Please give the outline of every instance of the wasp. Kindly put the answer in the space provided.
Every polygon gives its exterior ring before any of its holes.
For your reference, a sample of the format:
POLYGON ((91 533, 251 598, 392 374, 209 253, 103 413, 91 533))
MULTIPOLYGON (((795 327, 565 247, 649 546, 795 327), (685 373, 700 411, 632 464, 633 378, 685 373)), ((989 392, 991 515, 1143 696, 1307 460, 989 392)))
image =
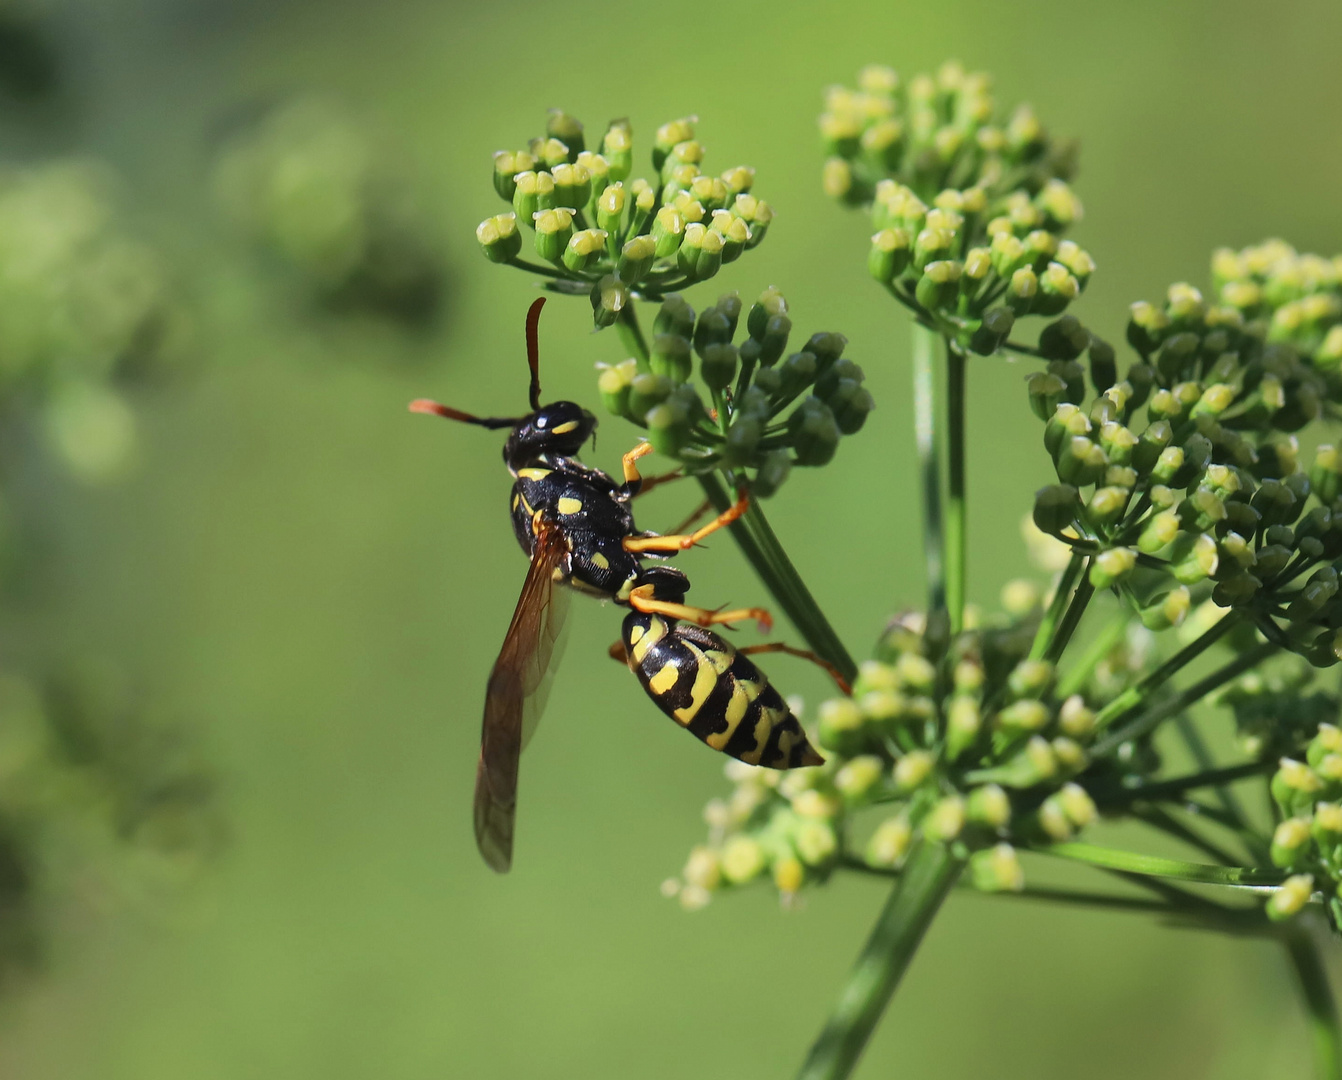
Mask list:
POLYGON ((759 652, 786 652, 819 662, 843 685, 833 667, 814 654, 777 643, 737 649, 710 628, 754 619, 766 631, 772 622, 764 609, 709 610, 685 604, 689 577, 664 561, 738 519, 749 507, 748 493, 697 531, 662 535, 637 529, 630 503, 662 478, 643 478, 636 462, 653 448, 645 440, 622 457, 622 481, 578 460, 578 453, 597 428, 595 416, 569 400, 540 404, 538 324, 544 297, 532 304, 526 322, 530 412, 516 418, 479 417, 427 399, 412 401, 410 411, 508 432, 502 458, 514 479, 510 505, 514 534, 531 563, 502 647, 488 679, 474 797, 474 830, 479 849, 490 868, 503 873, 511 866, 520 753, 533 732, 544 703, 570 589, 629 608, 612 655, 626 663, 661 710, 709 746, 751 764, 782 770, 823 764, 786 702, 748 655, 759 652))

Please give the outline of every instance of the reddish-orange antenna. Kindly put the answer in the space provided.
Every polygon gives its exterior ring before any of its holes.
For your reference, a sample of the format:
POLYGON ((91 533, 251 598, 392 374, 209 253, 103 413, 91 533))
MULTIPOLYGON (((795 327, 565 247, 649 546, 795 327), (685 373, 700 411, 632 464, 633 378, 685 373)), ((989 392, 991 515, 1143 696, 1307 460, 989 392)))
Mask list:
POLYGON ((410 403, 408 411, 439 416, 448 419, 494 429, 515 427, 520 422, 520 418, 481 418, 428 399, 416 399, 410 403))
POLYGON ((530 405, 533 412, 540 410, 539 349, 538 324, 546 298, 542 296, 535 300, 528 310, 526 322, 526 338, 528 361, 531 373, 530 390, 530 405))

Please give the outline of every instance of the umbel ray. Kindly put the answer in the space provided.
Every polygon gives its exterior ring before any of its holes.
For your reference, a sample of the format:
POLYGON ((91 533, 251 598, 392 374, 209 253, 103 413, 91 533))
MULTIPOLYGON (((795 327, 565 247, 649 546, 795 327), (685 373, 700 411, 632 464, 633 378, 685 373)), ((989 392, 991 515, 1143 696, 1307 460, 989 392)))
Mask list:
POLYGON ((502 456, 513 478, 511 513, 515 536, 531 563, 510 625, 488 681, 474 799, 474 826, 478 846, 487 863, 499 873, 510 869, 513 845, 519 758, 543 707, 549 669, 566 607, 564 586, 629 609, 612 656, 625 660, 657 707, 707 745, 750 764, 781 770, 823 763, 781 695, 748 654, 781 651, 815 660, 839 678, 830 666, 812 654, 776 643, 737 649, 709 627, 753 619, 767 630, 772 620, 762 608, 711 611, 685 604, 688 576, 663 561, 737 519, 749 506, 747 493, 710 523, 692 532, 661 535, 637 529, 631 507, 633 499, 652 485, 641 476, 636 461, 652 449, 645 440, 623 456, 623 481, 578 460, 577 454, 596 428, 596 418, 578 404, 564 400, 541 406, 537 332, 543 297, 532 304, 526 320, 530 412, 515 418, 482 418, 433 401, 415 400, 409 409, 491 429, 510 429, 502 456))

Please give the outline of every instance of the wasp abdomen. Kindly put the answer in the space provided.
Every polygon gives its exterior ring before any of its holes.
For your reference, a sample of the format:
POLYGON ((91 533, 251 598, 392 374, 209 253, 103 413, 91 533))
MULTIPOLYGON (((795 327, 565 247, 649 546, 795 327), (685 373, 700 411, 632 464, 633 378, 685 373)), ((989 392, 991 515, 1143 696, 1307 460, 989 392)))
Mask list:
POLYGON ((782 769, 823 764, 823 759, 810 745, 796 717, 760 669, 725 640, 707 629, 636 611, 627 615, 623 625, 623 639, 630 668, 661 710, 709 746, 750 764, 782 769))

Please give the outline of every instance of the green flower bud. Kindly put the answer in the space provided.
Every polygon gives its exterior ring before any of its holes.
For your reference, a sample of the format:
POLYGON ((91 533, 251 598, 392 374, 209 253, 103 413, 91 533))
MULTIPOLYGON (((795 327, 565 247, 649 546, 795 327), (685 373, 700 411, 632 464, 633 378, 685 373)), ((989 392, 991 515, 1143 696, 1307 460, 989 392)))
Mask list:
POLYGON ((1320 802, 1315 805, 1313 819, 1311 826, 1311 834, 1319 847, 1325 854, 1334 853, 1342 841, 1342 803, 1332 802, 1320 802))
POLYGON ((1021 892, 1025 886, 1025 875, 1017 853, 1010 844, 1001 843, 991 848, 977 851, 970 858, 969 867, 972 884, 977 890, 988 892, 1021 892))
POLYGON ((1313 890, 1313 877, 1308 874, 1299 874, 1288 878, 1272 895, 1267 902, 1265 911, 1269 919, 1275 922, 1284 921, 1298 914, 1310 900, 1313 890))
POLYGON ((696 322, 696 314, 680 293, 672 293, 665 298, 654 320, 653 330, 655 334, 672 334, 688 339, 693 338, 696 322))
POLYGON ((718 853, 711 848, 700 846, 693 849, 682 873, 686 884, 710 891, 717 888, 720 882, 720 874, 721 868, 718 853))
POLYGON ((826 465, 836 451, 840 435, 836 420, 828 407, 816 397, 807 397, 788 417, 788 434, 795 452, 797 464, 808 466, 826 465))
POLYGON ((642 420, 651 409, 668 398, 675 384, 666 376, 649 373, 640 373, 631 380, 628 404, 629 415, 642 420))
POLYGON ((880 757, 864 755, 852 759, 843 765, 834 776, 834 783, 837 791, 850 802, 860 802, 879 784, 884 772, 884 762, 880 757))
POLYGON ((1060 479, 1066 483, 1080 487, 1095 483, 1104 475, 1108 462, 1102 448, 1085 437, 1078 436, 1070 439, 1063 443, 1057 461, 1057 472, 1060 479))
POLYGON ((534 218, 535 238, 535 249, 542 259, 556 263, 560 262, 569 242, 573 235, 573 214, 566 208, 555 208, 538 212, 534 218))
POLYGON ((677 402, 672 399, 650 409, 645 417, 648 431, 648 439, 657 451, 668 456, 676 456, 689 440, 691 435, 691 424, 688 417, 688 412, 677 402))
POLYGON ((752 464, 759 443, 763 435, 763 422, 754 416, 738 416, 728 431, 723 448, 724 461, 730 466, 739 468, 752 464))
POLYGON ((1193 585, 1215 574, 1219 567, 1219 549, 1214 538, 1205 533, 1180 532, 1174 541, 1169 556, 1170 569, 1176 580, 1185 585, 1193 585))
POLYGON ((1007 685, 1012 695, 1018 698, 1040 697, 1053 680, 1054 668, 1052 664, 1044 661, 1027 659, 1018 663, 1008 676, 1007 685))
POLYGON ((700 350, 701 360, 701 375, 706 385, 715 390, 721 390, 730 385, 736 373, 738 361, 736 348, 727 343, 711 344, 700 350))
POLYGON ((916 234, 913 249, 913 265, 916 270, 924 270, 929 263, 946 260, 952 252, 954 237, 952 233, 943 229, 924 228, 916 234))
MULTIPOLYGON (((1111 524, 1121 516, 1127 505, 1130 492, 1126 488, 1114 486, 1096 488, 1086 507, 1086 516, 1093 525, 1100 526, 1111 524)), ((1092 570, 1092 580, 1095 575, 1092 570)))
POLYGON ((842 754, 855 753, 864 743, 863 731, 866 721, 857 704, 849 698, 838 698, 825 701, 820 708, 818 718, 818 740, 823 748, 842 754))
POLYGON ((506 201, 511 201, 516 187, 516 177, 518 173, 534 171, 537 162, 532 155, 524 151, 499 151, 493 154, 495 191, 506 201))
POLYGON ((747 332, 752 338, 761 339, 765 337, 772 320, 778 317, 787 317, 788 305, 782 293, 776 287, 770 287, 763 292, 752 306, 747 318, 747 332))
POLYGON ((967 694, 958 694, 951 699, 947 712, 946 756, 949 761, 955 761, 976 742, 982 726, 981 710, 978 699, 967 694))
POLYGON ((582 273, 600 258, 604 252, 607 235, 602 229, 587 229, 573 233, 562 255, 563 265, 573 273, 582 273))
POLYGON ((1076 278, 1061 263, 1051 262, 1039 277, 1039 294, 1033 307, 1036 312, 1043 315, 1055 315, 1063 311, 1080 294, 1080 286, 1076 278))
POLYGON ((723 249, 722 258, 724 263, 730 263, 740 256, 746 248, 751 236, 750 230, 743 220, 723 210, 713 211, 711 228, 723 238, 723 249))
POLYGON ((590 200, 592 192, 591 175, 585 167, 575 164, 557 164, 553 169, 551 174, 554 182, 555 205, 578 210, 584 208, 590 200))
POLYGON ((488 218, 479 225, 476 231, 476 236, 486 257, 495 263, 507 263, 519 254, 521 247, 521 237, 518 231, 515 214, 508 213, 488 218))
POLYGON ((799 858, 808 866, 819 866, 828 861, 836 852, 838 845, 837 838, 832 826, 826 822, 815 820, 806 820, 798 827, 794 837, 794 842, 799 858))
POLYGON ((1157 631, 1179 626, 1187 616, 1191 603, 1191 595, 1186 587, 1180 586, 1155 598, 1139 612, 1142 623, 1148 629, 1157 631))
POLYGON ((631 301, 628 286, 612 275, 606 275, 593 285, 590 295, 593 311, 594 324, 599 327, 606 327, 614 324, 618 319, 625 306, 631 301))
POLYGON ((513 206, 519 222, 530 224, 534 222, 537 212, 555 207, 555 186, 551 174, 547 172, 524 171, 514 176, 513 206))
POLYGON ((761 243, 773 218, 772 208, 764 201, 748 194, 737 195, 730 208, 732 212, 746 222, 751 232, 751 237, 747 244, 747 249, 752 249, 761 243))
POLYGON ((1039 289, 1038 277, 1032 269, 1027 267, 1016 271, 1012 274, 1007 292, 1004 297, 1004 303, 1018 317, 1029 313, 1035 302, 1039 289))
POLYGON ((986 311, 979 326, 970 341, 970 349, 980 355, 992 355, 1007 341, 1013 327, 1015 318, 1014 314, 1006 307, 996 307, 986 311))
POLYGON ((907 818, 901 816, 887 819, 880 824, 873 833, 868 843, 865 853, 866 862, 873 867, 894 869, 901 865, 911 845, 912 837, 912 828, 907 818))
POLYGON ((598 378, 598 391, 607 410, 615 416, 630 417, 630 399, 631 385, 637 374, 636 360, 630 358, 618 364, 605 367, 598 378))
POLYGON ((1033 514, 1033 521, 1042 532, 1056 536, 1074 524, 1081 511, 1079 493, 1075 487, 1065 484, 1043 487, 1036 492, 1033 514))
POLYGON ((792 460, 786 450, 777 450, 764 455, 751 487, 752 494, 759 498, 768 498, 775 494, 785 481, 790 471, 792 460))
POLYGON ((724 879, 734 885, 741 885, 755 879, 764 871, 766 864, 766 856, 762 845, 754 838, 743 835, 737 835, 729 839, 724 846, 721 855, 721 871, 724 879))
POLYGON ((652 340, 649 359, 650 368, 654 374, 664 376, 677 383, 686 382, 691 376, 693 363, 691 353, 691 343, 683 337, 673 334, 655 334, 652 340))
POLYGON ((602 157, 608 162, 611 179, 617 182, 622 181, 628 177, 632 169, 632 132, 628 121, 621 119, 612 122, 603 136, 600 152, 602 157))
POLYGON ((616 183, 605 188, 597 198, 595 215, 598 227, 613 236, 619 235, 628 198, 627 194, 622 184, 616 183))
POLYGON ((965 822, 965 807, 964 800, 958 796, 946 796, 933 805, 922 822, 922 834, 930 840, 942 843, 948 843, 956 839, 963 830, 965 822))
POLYGON ((1053 373, 1045 372, 1034 372, 1026 377, 1027 392, 1032 411, 1042 420, 1047 422, 1056 412, 1058 406, 1062 401, 1067 388, 1063 380, 1053 373))
POLYGON ((1331 724, 1321 723, 1315 736, 1309 743, 1307 753, 1307 763, 1314 768, 1324 757, 1334 754, 1342 754, 1342 730, 1331 724))
POLYGON ((1275 830, 1273 835, 1270 854, 1274 864, 1284 869, 1294 868, 1305 857, 1311 845, 1311 819, 1302 817, 1295 817, 1282 821, 1275 830))
POLYGON ((656 258, 664 258, 677 254, 685 237, 686 223, 681 214, 671 207, 662 207, 654 219, 651 231, 651 238, 655 244, 654 253, 656 258))
POLYGON ((677 262, 682 273, 695 280, 705 280, 713 276, 721 268, 724 244, 721 234, 711 231, 701 224, 693 223, 685 226, 684 237, 677 254, 677 262))
POLYGON ((1325 785, 1319 775, 1306 764, 1289 758, 1281 758, 1277 772, 1273 776, 1270 783, 1271 794, 1286 815, 1308 812, 1325 785))
POLYGON ((934 310, 953 304, 958 294, 958 286, 962 273, 962 264, 951 259, 926 263, 922 276, 917 283, 915 293, 918 303, 928 310, 934 310))
POLYGON ((935 763, 935 758, 930 752, 923 750, 914 750, 907 753, 895 763, 892 775, 896 789, 902 793, 909 793, 920 787, 931 774, 935 763))
POLYGON ((582 124, 574 117, 557 108, 548 109, 546 131, 547 137, 562 141, 574 156, 584 151, 585 144, 582 124))
POLYGON ((995 784, 987 784, 971 790, 966 802, 966 815, 969 820, 993 830, 1003 829, 1011 822, 1011 806, 1009 798, 1003 788, 995 784))
POLYGON ((1073 739, 1089 739, 1094 731, 1096 719, 1093 711, 1086 706, 1083 698, 1079 695, 1073 695, 1064 701, 1059 710, 1058 721, 1059 730, 1065 735, 1073 739))
POLYGON ((1057 737, 1052 740, 1050 747, 1053 752, 1059 774, 1066 776, 1078 775, 1088 766, 1089 762, 1086 754, 1082 747, 1072 739, 1064 737, 1057 737))
POLYGON ((658 128, 655 134, 652 156, 654 168, 660 171, 664 162, 676 145, 694 139, 694 126, 699 119, 695 116, 687 116, 667 123, 658 128))
POLYGON ((1036 812, 1036 822, 1040 830, 1053 842, 1064 842, 1072 838, 1075 830, 1056 794, 1044 800, 1036 812))
POLYGON ((911 257, 911 247, 909 235, 903 228, 885 228, 873 236, 868 261, 868 269, 874 279, 883 284, 889 285, 901 274, 909 264, 911 257))
POLYGON ((655 243, 649 235, 636 236, 624 244, 616 266, 616 276, 622 281, 631 286, 636 285, 649 272, 655 260, 655 243))
POLYGON ((1342 493, 1342 455, 1332 444, 1323 444, 1318 447, 1309 477, 1314 491, 1322 502, 1330 504, 1337 500, 1342 493))
POLYGON ((1040 334, 1038 344, 1040 355, 1046 359, 1072 361, 1076 360, 1091 344, 1091 335, 1075 316, 1067 315, 1044 327, 1040 334))

